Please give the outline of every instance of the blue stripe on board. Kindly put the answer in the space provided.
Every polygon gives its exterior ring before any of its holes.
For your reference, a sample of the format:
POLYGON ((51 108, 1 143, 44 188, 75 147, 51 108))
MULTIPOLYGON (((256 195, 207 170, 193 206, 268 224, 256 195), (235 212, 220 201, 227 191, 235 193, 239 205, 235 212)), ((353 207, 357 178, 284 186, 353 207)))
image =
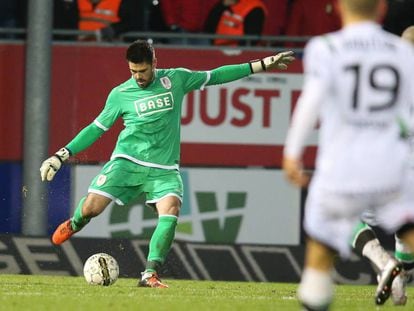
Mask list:
POLYGON ((48 186, 48 194, 49 198, 48 203, 48 227, 47 229, 49 234, 52 234, 57 226, 62 222, 70 217, 70 212, 71 208, 70 204, 71 200, 71 165, 63 165, 53 180, 48 186))
POLYGON ((22 168, 20 163, 15 163, 12 162, 8 163, 0 163, 0 232, 5 233, 21 233, 21 221, 22 207, 21 200, 22 178, 22 168))
MULTIPOLYGON (((22 228, 21 222, 22 208, 22 167, 21 163, 9 162, 2 162, 0 165, 0 233, 8 233, 21 234, 22 228)), ((71 167, 65 164, 59 171, 54 180, 48 184, 48 190, 49 200, 48 209, 47 230, 50 235, 58 225, 70 216, 71 178, 71 167)))

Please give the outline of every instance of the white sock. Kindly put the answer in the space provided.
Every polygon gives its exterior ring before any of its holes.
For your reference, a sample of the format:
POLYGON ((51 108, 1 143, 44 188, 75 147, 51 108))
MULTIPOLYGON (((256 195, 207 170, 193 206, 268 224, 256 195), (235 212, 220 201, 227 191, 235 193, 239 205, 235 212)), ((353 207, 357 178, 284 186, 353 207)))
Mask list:
POLYGON ((382 270, 385 266, 388 261, 392 258, 390 254, 381 246, 379 241, 378 239, 374 239, 365 244, 362 251, 363 256, 367 257, 378 269, 382 270))
POLYGON ((142 280, 146 279, 150 277, 155 273, 151 272, 145 272, 141 273, 142 275, 141 280, 142 280))
POLYGON ((302 278, 298 290, 298 298, 301 302, 307 306, 315 309, 328 307, 331 303, 333 299, 334 291, 334 286, 331 274, 330 272, 319 271, 312 268, 305 268, 302 274, 302 278))

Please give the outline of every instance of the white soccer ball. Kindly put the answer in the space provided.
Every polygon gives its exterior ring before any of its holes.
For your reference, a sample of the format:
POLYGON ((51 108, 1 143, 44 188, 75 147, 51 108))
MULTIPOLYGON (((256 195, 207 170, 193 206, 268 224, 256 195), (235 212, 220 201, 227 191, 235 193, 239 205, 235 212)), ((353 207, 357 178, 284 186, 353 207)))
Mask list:
POLYGON ((115 283, 118 278, 119 274, 119 266, 116 260, 111 255, 104 253, 98 253, 89 257, 85 262, 83 270, 84 276, 87 282, 92 285, 96 285, 109 286, 115 283))

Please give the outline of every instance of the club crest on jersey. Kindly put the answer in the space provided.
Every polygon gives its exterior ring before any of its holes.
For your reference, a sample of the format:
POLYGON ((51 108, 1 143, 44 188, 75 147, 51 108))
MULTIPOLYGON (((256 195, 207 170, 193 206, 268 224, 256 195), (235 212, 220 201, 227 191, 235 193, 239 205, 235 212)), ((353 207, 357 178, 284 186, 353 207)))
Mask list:
POLYGON ((136 111, 140 117, 151 114, 168 110, 172 110, 174 105, 173 96, 171 92, 167 92, 165 93, 159 94, 141 99, 134 102, 136 111))
POLYGON ((98 186, 102 186, 106 181, 107 177, 106 175, 101 175, 103 174, 99 175, 99 176, 96 183, 98 186))
POLYGON ((165 89, 170 89, 172 84, 171 85, 171 80, 167 77, 163 77, 159 79, 161 80, 160 81, 162 85, 163 85, 165 89))

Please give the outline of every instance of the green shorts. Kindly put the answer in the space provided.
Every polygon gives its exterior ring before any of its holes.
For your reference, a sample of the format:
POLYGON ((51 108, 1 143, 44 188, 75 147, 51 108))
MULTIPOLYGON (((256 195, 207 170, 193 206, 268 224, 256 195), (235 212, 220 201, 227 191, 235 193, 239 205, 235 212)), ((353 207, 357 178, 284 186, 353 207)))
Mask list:
POLYGON ((143 166, 136 164, 131 161, 121 158, 115 158, 105 164, 100 173, 93 180, 87 192, 100 194, 113 200, 119 205, 126 205, 133 200, 137 199, 141 195, 145 192, 146 198, 146 204, 152 207, 160 200, 165 197, 170 195, 178 197, 182 202, 183 192, 183 183, 179 171, 175 170, 168 170, 143 166))

